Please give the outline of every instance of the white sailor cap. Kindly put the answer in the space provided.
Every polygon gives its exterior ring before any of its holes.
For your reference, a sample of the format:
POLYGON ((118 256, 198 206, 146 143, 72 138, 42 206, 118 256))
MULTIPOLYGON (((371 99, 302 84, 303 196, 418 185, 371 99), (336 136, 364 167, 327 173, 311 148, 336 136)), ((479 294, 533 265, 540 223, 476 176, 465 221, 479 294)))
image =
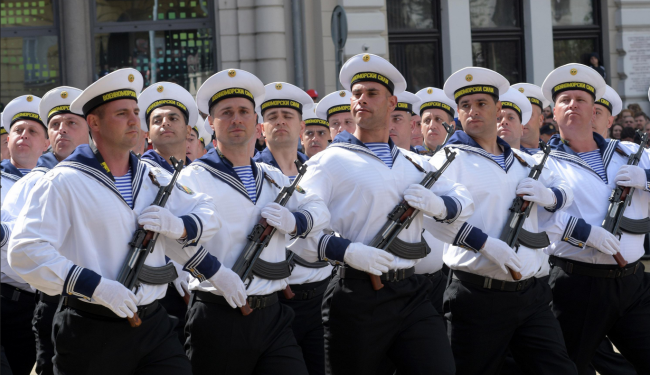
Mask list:
POLYGON ((602 76, 597 71, 590 67, 576 63, 570 63, 557 68, 547 76, 542 85, 542 91, 546 99, 552 102, 555 102, 555 96, 559 93, 570 90, 580 90, 591 94, 595 101, 599 99, 604 95, 606 88, 606 83, 602 76))
POLYGON ((462 96, 483 93, 498 97, 508 91, 509 85, 508 80, 500 74, 490 69, 479 67, 467 67, 457 71, 450 76, 446 81, 443 89, 447 97, 458 103, 462 96))
POLYGON ((607 108, 610 112, 611 116, 617 116, 621 112, 623 105, 622 100, 617 92, 612 88, 608 85, 606 85, 606 90, 602 97, 594 102, 607 108))
POLYGON ((426 109, 440 109, 445 111, 452 117, 454 117, 457 106, 456 102, 449 98, 447 96, 444 91, 438 88, 429 87, 419 90, 416 94, 421 101, 417 112, 421 116, 426 109))
POLYGON ((346 61, 341 70, 339 76, 340 81, 344 88, 350 91, 352 86, 358 82, 370 81, 379 83, 386 87, 392 95, 396 95, 406 90, 406 81, 402 75, 390 62, 379 56, 372 54, 365 53, 356 55, 346 61))
POLYGON ((209 126, 208 119, 203 120, 202 116, 196 116, 198 117, 195 124, 192 128, 192 130, 197 132, 199 141, 203 142, 204 148, 212 139, 212 135, 213 131, 209 126), (210 130, 206 129, 206 124, 209 129, 210 130))
POLYGON ((265 93, 265 89, 261 80, 253 74, 243 70, 237 69, 227 69, 219 72, 211 76, 202 84, 197 93, 196 100, 199 110, 204 113, 209 114, 212 107, 220 101, 225 99, 237 97, 249 99, 253 104, 254 109, 264 101, 265 93))
POLYGON ((263 115, 268 109, 277 108, 288 108, 296 110, 302 115, 304 107, 313 104, 312 98, 304 91, 298 87, 286 82, 275 82, 265 85, 265 95, 264 102, 259 105, 259 113, 263 115))
POLYGON ((303 114, 302 118, 306 126, 317 125, 323 126, 329 128, 329 124, 328 121, 323 119, 318 116, 316 112, 317 104, 313 104, 304 108, 303 109, 303 114))
POLYGON ((351 92, 347 90, 339 90, 329 94, 319 101, 316 107, 316 113, 319 118, 329 120, 330 116, 340 113, 351 112, 351 92))
POLYGON ((506 93, 502 94, 499 98, 501 102, 503 109, 510 109, 516 112, 519 118, 522 125, 526 125, 529 121, 532 114, 532 105, 526 96, 511 86, 506 93))
MULTIPOLYGON (((77 88, 65 86, 61 86, 47 92, 42 98, 39 105, 39 112, 40 116, 45 122, 47 127, 52 117, 59 114, 66 113, 73 113, 70 109, 70 105, 76 98, 80 96, 83 91, 77 88)), ((78 115, 83 116, 83 113, 74 113, 78 115)))
MULTIPOLYGON (((70 108, 71 112, 76 113, 82 113, 85 117, 93 110, 98 107, 109 102, 122 99, 131 99, 137 102, 137 98, 143 87, 143 78, 141 74, 138 70, 131 68, 124 68, 112 72, 98 80, 89 86, 71 103, 70 108)), ((142 127, 145 131, 147 127, 142 127)))
POLYGON ((207 146, 207 144, 211 141, 213 137, 214 131, 210 125, 211 125, 209 121, 209 117, 206 117, 204 121, 203 120, 203 124, 204 134, 207 135, 203 137, 204 146, 208 147, 207 146))
POLYGON ((531 104, 538 105, 542 110, 547 107, 552 103, 544 97, 541 87, 533 84, 527 83, 517 83, 517 84, 510 86, 516 89, 527 97, 531 104))
POLYGON ((3 123, 6 128, 7 132, 9 132, 9 130, 14 123, 20 120, 31 120, 39 123, 47 128, 39 114, 39 105, 42 98, 32 95, 25 95, 15 98, 9 102, 2 113, 3 119, 3 123))
POLYGON ((151 113, 157 108, 165 106, 172 106, 177 108, 187 117, 187 125, 194 126, 199 118, 198 108, 193 96, 184 88, 176 83, 166 82, 158 82, 151 85, 139 95, 138 100, 140 107, 141 118, 143 119, 146 126, 148 128, 151 113))
POLYGON ((405 111, 413 115, 419 106, 420 98, 412 93, 407 91, 397 94, 397 104, 394 110, 397 111, 405 111))
POLYGON ((7 129, 5 129, 4 125, 4 121, 2 117, 3 117, 3 112, 0 112, 0 135, 3 135, 8 133, 7 129))

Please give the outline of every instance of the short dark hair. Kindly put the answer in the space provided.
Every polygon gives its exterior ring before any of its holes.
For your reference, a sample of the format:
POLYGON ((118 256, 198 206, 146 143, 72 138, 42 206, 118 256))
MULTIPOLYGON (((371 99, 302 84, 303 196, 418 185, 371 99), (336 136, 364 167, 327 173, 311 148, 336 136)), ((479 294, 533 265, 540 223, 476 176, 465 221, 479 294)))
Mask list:
POLYGON ((637 131, 633 128, 629 127, 624 127, 621 132, 620 135, 620 139, 630 138, 634 139, 636 132, 637 131))

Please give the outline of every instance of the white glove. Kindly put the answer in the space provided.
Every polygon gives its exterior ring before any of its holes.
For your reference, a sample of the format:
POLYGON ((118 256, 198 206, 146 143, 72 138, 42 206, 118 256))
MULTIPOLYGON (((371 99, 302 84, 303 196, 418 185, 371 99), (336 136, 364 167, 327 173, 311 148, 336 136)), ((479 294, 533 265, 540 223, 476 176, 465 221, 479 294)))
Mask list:
POLYGON ((166 208, 154 205, 145 208, 138 218, 138 223, 143 226, 145 230, 156 232, 169 238, 177 240, 181 238, 185 230, 183 220, 173 214, 166 208))
POLYGON ((277 203, 271 202, 264 207, 261 212, 261 216, 266 219, 268 224, 274 227, 283 234, 292 233, 296 231, 296 220, 293 214, 286 208, 277 203))
POLYGON ((506 243, 498 239, 489 236, 481 251, 479 252, 491 261, 499 266, 504 273, 508 274, 509 272, 508 268, 516 272, 521 272, 521 262, 513 249, 509 247, 506 243))
POLYGON ((132 318, 137 311, 137 297, 129 290, 119 282, 102 277, 93 294, 92 299, 102 305, 108 308, 121 318, 132 318))
POLYGON ((620 251, 620 241, 612 234, 606 230, 604 228, 592 225, 590 234, 586 242, 587 246, 595 248, 601 252, 610 255, 614 255, 620 251))
POLYGON ((370 273, 378 276, 389 271, 389 267, 394 259, 393 255, 385 251, 359 243, 351 243, 346 250, 344 257, 344 262, 348 265, 356 269, 370 273))
POLYGON ((216 273, 208 280, 212 285, 221 292, 228 303, 233 308, 242 307, 247 303, 247 294, 245 286, 239 276, 230 269, 222 265, 216 273))
POLYGON ((421 211, 425 214, 440 219, 444 218, 447 214, 447 210, 445 205, 443 199, 436 195, 430 190, 419 184, 411 184, 404 192, 404 199, 413 207, 421 211))
POLYGON ((189 278, 190 274, 186 271, 183 270, 183 266, 177 263, 172 261, 173 264, 177 272, 178 276, 173 282, 174 286, 181 297, 185 297, 186 291, 189 291, 189 278))
POLYGON ((632 187, 643 190, 646 189, 648 181, 644 169, 638 166, 628 165, 623 165, 619 170, 616 175, 614 180, 615 184, 626 187, 632 187))
POLYGON ((550 189, 545 187, 540 181, 528 177, 522 180, 518 185, 516 191, 516 195, 523 195, 523 200, 534 202, 544 207, 552 207, 556 205, 556 201, 555 194, 550 189))

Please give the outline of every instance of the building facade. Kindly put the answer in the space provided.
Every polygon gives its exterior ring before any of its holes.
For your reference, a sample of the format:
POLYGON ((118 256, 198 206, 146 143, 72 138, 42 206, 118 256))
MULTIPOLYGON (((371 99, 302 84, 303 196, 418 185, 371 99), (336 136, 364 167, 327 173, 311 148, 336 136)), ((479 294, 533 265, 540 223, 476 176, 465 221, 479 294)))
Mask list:
POLYGON ((571 62, 588 63, 591 55, 597 54, 605 68, 607 82, 621 94, 625 104, 638 103, 650 113, 647 97, 650 76, 650 0, 195 0, 39 0, 33 1, 1 0, 1 33, 0 102, 5 104, 14 97, 28 93, 39 95, 60 84, 83 88, 109 72, 124 67, 134 67, 143 73, 146 85, 161 81, 172 81, 182 85, 194 94, 203 81, 213 73, 226 68, 241 68, 256 74, 263 82, 284 81, 317 91, 321 97, 337 88, 335 49, 331 36, 331 14, 337 5, 343 6, 347 17, 348 35, 344 50, 345 59, 362 52, 373 53, 390 59, 406 77, 409 90, 414 92, 425 86, 442 87, 446 76, 465 66, 482 66, 501 72, 511 83, 528 82, 540 85, 553 68, 571 62))

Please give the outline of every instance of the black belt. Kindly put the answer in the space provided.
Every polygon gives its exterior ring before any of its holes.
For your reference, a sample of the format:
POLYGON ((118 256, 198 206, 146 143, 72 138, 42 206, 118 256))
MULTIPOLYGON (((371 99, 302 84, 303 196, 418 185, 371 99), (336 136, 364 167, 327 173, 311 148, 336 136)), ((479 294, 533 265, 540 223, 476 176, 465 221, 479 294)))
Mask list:
MULTIPOLYGON (((278 298, 277 293, 274 293, 266 295, 258 295, 248 296, 247 300, 249 305, 253 309, 262 309, 266 307, 269 307, 278 302, 278 298)), ((230 306, 223 296, 216 295, 212 293, 208 292, 198 291, 194 291, 195 299, 200 301, 230 306)))
POLYGON ((511 292, 520 291, 524 290, 533 284, 536 279, 533 277, 519 281, 514 281, 514 282, 495 279, 466 272, 457 270, 452 270, 452 277, 464 283, 470 284, 478 287, 487 289, 511 292))
MULTIPOLYGON (((324 278, 326 279, 320 281, 302 284, 290 285, 291 290, 296 295, 290 300, 308 300, 322 295, 326 290, 330 280, 330 277, 324 278)), ((284 295, 281 290, 278 294, 280 298, 285 299, 284 295)))
MULTIPOLYGON (((387 273, 383 273, 380 277, 381 281, 392 282, 396 282, 404 280, 410 277, 415 274, 415 269, 416 268, 412 267, 407 269, 391 270, 387 273)), ((370 281, 369 274, 363 271, 358 270, 347 266, 343 267, 340 267, 338 271, 340 278, 357 279, 366 280, 370 281)))
POLYGON ((441 269, 437 271, 432 273, 428 273, 422 274, 424 276, 430 279, 436 278, 440 276, 444 276, 443 274, 443 270, 441 269))
POLYGON ((7 284, 1 283, 1 293, 2 297, 9 299, 13 301, 35 301, 35 294, 13 286, 7 284))
POLYGON ((39 299, 42 303, 43 302, 54 304, 58 304, 59 303, 60 295, 53 296, 47 295, 47 294, 40 291, 39 292, 39 299))
POLYGON ((565 259, 550 255, 549 262, 552 267, 559 267, 567 273, 570 274, 601 278, 619 278, 629 276, 635 274, 641 267, 641 263, 637 261, 633 263, 629 263, 626 267, 621 268, 616 265, 612 265, 592 264, 565 259))
MULTIPOLYGON (((118 319, 123 319, 115 314, 113 311, 108 308, 101 305, 83 302, 76 298, 70 297, 63 297, 63 305, 74 309, 80 311, 104 317, 118 319)), ((152 314, 157 311, 159 304, 158 299, 150 304, 138 306, 138 310, 137 312, 140 319, 145 319, 145 317, 152 314)))

